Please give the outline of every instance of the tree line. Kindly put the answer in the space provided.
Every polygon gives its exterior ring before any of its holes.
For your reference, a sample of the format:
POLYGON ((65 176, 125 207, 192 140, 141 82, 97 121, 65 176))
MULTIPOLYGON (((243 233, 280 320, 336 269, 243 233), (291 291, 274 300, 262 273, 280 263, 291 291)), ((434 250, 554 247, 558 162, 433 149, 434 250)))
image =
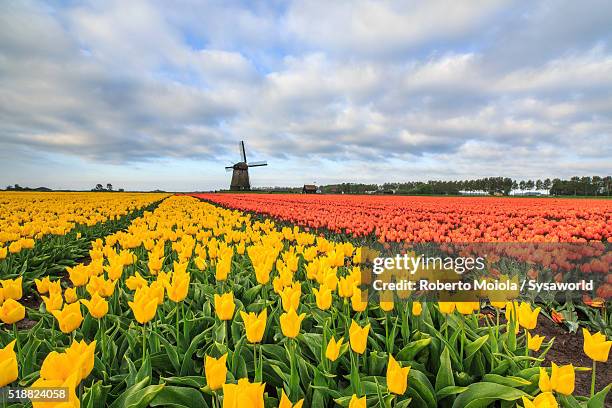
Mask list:
POLYGON ((551 178, 531 180, 516 180, 506 177, 489 177, 476 179, 452 181, 432 180, 424 182, 418 181, 398 183, 385 183, 381 185, 368 184, 345 183, 334 185, 322 186, 321 191, 325 193, 333 193, 331 192, 354 194, 380 193, 395 194, 410 194, 455 195, 465 193, 484 193, 492 195, 508 195, 512 192, 545 192, 551 195, 562 196, 610 196, 612 192, 612 177, 589 176, 581 177, 576 176, 569 179, 551 178))
MULTIPOLYGON (((385 194, 448 195, 473 194, 508 195, 512 192, 521 194, 545 193, 557 196, 610 196, 612 192, 612 177, 589 176, 581 177, 576 176, 569 179, 554 178, 521 180, 516 180, 506 177, 490 177, 474 179, 451 181, 437 180, 379 184, 349 183, 332 184, 319 186, 320 191, 325 194, 385 194)), ((264 187, 255 189, 263 192, 294 193, 301 192, 302 187, 264 187)))

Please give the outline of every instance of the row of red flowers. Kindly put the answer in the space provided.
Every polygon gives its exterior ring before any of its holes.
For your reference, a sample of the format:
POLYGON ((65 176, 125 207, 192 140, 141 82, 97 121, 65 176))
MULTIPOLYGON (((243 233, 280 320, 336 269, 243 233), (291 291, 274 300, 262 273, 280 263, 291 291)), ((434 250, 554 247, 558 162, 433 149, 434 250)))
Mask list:
POLYGON ((335 232, 363 236, 373 234, 381 241, 386 242, 572 242, 602 241, 612 242, 612 200, 525 198, 521 199, 482 197, 441 197, 316 195, 232 194, 198 194, 197 196, 228 207, 265 214, 311 228, 325 228, 335 232))

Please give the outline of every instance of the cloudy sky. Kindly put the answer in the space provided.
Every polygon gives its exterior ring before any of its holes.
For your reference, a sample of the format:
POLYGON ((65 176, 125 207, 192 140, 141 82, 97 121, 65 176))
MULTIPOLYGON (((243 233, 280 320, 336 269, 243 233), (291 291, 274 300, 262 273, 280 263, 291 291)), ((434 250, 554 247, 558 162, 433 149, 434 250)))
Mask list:
POLYGON ((203 190, 227 187, 230 176, 223 167, 238 159, 237 141, 245 140, 249 160, 268 160, 269 166, 251 171, 254 186, 318 183, 451 179, 502 175, 523 179, 612 173, 612 4, 608 1, 373 1, 137 1, 47 2, 2 0, 0 4, 0 183, 71 188, 90 188, 98 181, 129 189, 203 190))

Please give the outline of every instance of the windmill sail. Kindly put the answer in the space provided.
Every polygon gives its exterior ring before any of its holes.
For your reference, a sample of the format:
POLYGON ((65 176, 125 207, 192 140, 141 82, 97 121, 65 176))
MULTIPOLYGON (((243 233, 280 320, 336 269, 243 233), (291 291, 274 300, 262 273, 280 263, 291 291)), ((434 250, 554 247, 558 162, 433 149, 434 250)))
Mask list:
POLYGON ((244 145, 244 141, 240 141, 239 146, 240 153, 241 157, 241 161, 245 163, 246 163, 246 154, 244 145))
POLYGON ((265 161, 258 161, 256 162, 252 162, 247 165, 250 167, 267 166, 267 162, 265 161))

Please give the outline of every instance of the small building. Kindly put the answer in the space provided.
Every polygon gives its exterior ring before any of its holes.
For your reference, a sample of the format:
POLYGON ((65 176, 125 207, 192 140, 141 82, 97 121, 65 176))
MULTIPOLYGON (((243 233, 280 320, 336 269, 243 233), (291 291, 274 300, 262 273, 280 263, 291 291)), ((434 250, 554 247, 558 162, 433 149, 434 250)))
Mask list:
POLYGON ((310 185, 306 184, 303 186, 302 193, 305 194, 315 194, 319 191, 316 190, 318 190, 316 185, 310 185))

